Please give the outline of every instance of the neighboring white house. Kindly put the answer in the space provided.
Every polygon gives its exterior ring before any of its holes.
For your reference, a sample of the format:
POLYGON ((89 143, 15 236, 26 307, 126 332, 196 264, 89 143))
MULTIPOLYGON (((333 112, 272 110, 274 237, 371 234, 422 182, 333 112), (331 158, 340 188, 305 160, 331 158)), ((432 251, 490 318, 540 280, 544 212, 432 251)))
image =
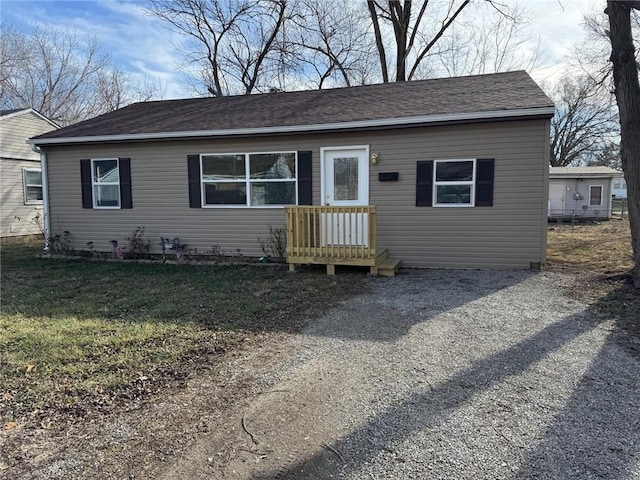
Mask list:
POLYGON ((34 220, 37 214, 42 214, 43 195, 40 156, 25 142, 29 138, 59 128, 57 124, 31 108, 26 109, 4 110, 0 112, 0 237, 29 235, 41 232, 34 220))
POLYGON ((627 186, 624 178, 622 177, 614 178, 613 185, 612 195, 617 199, 627 199, 627 186))
POLYGON ((592 167, 549 167, 549 189, 548 218, 587 219, 611 219, 613 189, 614 181, 622 178, 622 173, 611 168, 596 166, 592 167))

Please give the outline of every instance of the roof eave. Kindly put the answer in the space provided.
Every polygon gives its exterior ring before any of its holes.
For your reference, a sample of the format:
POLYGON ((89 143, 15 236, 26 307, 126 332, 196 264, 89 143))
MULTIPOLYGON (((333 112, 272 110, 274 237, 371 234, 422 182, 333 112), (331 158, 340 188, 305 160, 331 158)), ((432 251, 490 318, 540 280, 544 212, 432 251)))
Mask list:
POLYGON ((29 139, 28 143, 37 146, 77 143, 98 143, 124 141, 159 140, 193 138, 280 134, 315 132, 334 130, 347 130, 363 128, 380 128, 397 126, 424 125, 437 123, 486 120, 531 117, 551 117, 554 113, 554 107, 538 107, 532 108, 466 113, 430 115, 399 118, 395 118, 303 125, 276 126, 230 129, 166 132, 70 137, 46 138, 39 138, 29 139))
POLYGON ((611 173, 589 174, 556 174, 550 173, 548 178, 555 179, 570 179, 581 178, 602 179, 623 177, 622 172, 618 173, 611 173))

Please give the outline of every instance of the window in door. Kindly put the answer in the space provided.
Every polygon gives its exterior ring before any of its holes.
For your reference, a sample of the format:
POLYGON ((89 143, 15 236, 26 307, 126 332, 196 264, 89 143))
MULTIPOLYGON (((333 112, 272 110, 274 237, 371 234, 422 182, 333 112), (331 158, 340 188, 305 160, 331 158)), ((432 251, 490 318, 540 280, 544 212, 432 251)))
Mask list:
POLYGON ((338 201, 358 200, 358 157, 345 157, 343 158, 334 158, 334 199, 338 201))

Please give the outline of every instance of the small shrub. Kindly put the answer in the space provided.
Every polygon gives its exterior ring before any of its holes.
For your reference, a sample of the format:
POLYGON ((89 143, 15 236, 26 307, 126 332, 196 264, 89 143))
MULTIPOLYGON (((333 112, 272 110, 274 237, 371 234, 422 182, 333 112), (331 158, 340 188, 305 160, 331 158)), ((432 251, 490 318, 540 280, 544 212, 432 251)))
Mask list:
POLYGON ((265 256, 274 260, 279 263, 284 263, 286 260, 286 230, 282 227, 274 227, 269 224, 269 234, 268 238, 258 238, 258 242, 265 256))
POLYGON ((205 252, 205 255, 210 258, 219 263, 223 261, 224 261, 226 255, 222 248, 219 245, 216 244, 212 245, 210 249, 205 252))
POLYGON ((50 253, 57 254, 71 255, 76 252, 71 248, 70 232, 65 230, 61 233, 51 233, 47 234, 45 226, 45 218, 44 214, 39 213, 31 220, 36 226, 50 253))
POLYGON ((144 235, 145 229, 144 227, 137 227, 133 232, 126 237, 129 243, 127 248, 128 256, 135 259, 149 258, 150 242, 144 235))
POLYGON ((47 244, 51 253, 58 254, 71 255, 75 253, 71 247, 70 236, 70 231, 65 231, 61 234, 56 233, 50 236, 47 242, 47 244))

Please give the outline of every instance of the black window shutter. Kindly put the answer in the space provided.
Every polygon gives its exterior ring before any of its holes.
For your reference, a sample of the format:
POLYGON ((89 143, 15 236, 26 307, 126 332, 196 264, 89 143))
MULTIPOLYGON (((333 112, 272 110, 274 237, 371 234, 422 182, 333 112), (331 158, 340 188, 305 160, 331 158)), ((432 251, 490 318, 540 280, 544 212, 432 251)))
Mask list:
POLYGON ((91 159, 81 159, 80 162, 81 186, 82 204, 82 208, 89 209, 93 208, 92 189, 91 159))
POLYGON ((475 207, 488 207, 493 206, 494 167, 494 159, 478 159, 477 162, 476 181, 475 192, 475 207))
POLYGON ((120 208, 125 209, 132 209, 132 188, 131 179, 130 158, 119 158, 119 169, 120 191, 121 203, 120 208))
POLYGON ((200 155, 188 155, 188 171, 189 193, 189 204, 190 208, 202 208, 201 191, 200 164, 200 155))
POLYGON ((433 195, 432 191, 433 185, 433 161, 418 161, 417 164, 416 191, 416 206, 432 206, 432 199, 433 195))
POLYGON ((312 151, 298 151, 298 170, 297 174, 298 178, 298 205, 313 205, 312 198, 312 151))

